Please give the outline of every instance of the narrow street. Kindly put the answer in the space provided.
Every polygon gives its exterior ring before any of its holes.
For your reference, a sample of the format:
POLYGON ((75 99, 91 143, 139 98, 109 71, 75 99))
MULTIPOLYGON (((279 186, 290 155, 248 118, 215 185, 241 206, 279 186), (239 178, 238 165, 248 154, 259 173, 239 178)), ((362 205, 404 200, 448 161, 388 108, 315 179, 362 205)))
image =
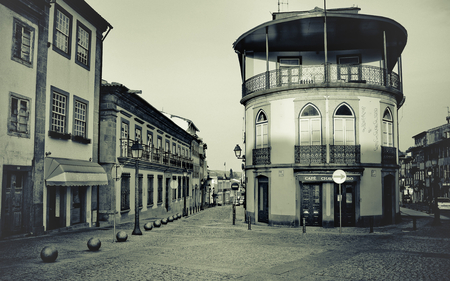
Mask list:
POLYGON ((400 224, 383 227, 375 227, 371 234, 368 228, 343 228, 340 235, 339 228, 327 229, 308 226, 304 234, 302 228, 272 227, 262 224, 252 225, 250 231, 244 220, 243 206, 237 207, 236 225, 232 225, 232 206, 222 206, 208 209, 148 231, 144 231, 143 224, 151 220, 141 220, 142 236, 131 236, 134 224, 128 223, 117 226, 116 231, 123 230, 129 234, 127 242, 113 243, 113 227, 81 229, 35 237, 0 240, 0 280, 122 280, 126 279, 143 280, 450 280, 450 220, 442 220, 442 226, 432 227, 430 217, 417 218, 417 230, 412 230, 412 217, 403 216, 400 224), (54 263, 44 263, 39 256, 42 248, 49 245, 55 246, 60 254, 54 263), (103 242, 98 252, 89 251, 86 244, 90 237, 97 237, 103 242))

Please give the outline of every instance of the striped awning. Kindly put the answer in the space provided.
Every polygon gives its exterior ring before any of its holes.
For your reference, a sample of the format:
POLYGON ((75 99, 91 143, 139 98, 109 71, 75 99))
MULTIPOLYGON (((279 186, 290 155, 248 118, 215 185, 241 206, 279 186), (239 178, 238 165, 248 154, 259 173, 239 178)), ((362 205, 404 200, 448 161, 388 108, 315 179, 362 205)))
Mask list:
POLYGON ((103 185, 107 185, 108 183, 107 175, 102 166, 97 163, 94 163, 89 161, 59 158, 45 158, 45 165, 44 167, 46 186, 82 186, 103 185))

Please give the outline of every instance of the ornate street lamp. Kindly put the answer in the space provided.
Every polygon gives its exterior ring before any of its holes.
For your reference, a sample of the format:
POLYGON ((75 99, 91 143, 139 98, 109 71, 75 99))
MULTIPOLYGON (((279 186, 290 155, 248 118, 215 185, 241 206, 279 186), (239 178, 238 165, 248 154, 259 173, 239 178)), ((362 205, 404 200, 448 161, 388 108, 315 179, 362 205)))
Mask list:
POLYGON ((132 154, 133 159, 135 159, 135 227, 132 233, 132 235, 142 235, 139 224, 139 185, 139 161, 142 157, 143 150, 143 146, 138 142, 136 141, 132 146, 131 148, 132 154))
POLYGON ((237 159, 245 159, 245 155, 241 157, 242 150, 238 144, 237 144, 234 149, 234 152, 237 159))

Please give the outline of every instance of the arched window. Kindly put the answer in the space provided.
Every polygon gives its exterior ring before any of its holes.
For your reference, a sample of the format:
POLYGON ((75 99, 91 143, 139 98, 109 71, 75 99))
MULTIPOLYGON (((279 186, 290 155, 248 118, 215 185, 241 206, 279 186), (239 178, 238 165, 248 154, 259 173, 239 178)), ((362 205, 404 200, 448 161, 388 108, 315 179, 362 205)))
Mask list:
POLYGON ((255 136, 256 144, 256 148, 264 148, 269 146, 268 143, 268 120, 266 114, 261 110, 257 115, 256 119, 255 128, 256 135, 255 136))
POLYGON ((319 112, 317 108, 311 104, 306 105, 300 113, 299 124, 299 142, 301 146, 317 145, 321 145, 321 117, 319 112))
POLYGON ((334 115, 334 145, 355 145, 355 117, 353 112, 347 104, 343 104, 339 106, 334 115))
POLYGON ((389 109, 388 107, 384 112, 383 117, 383 126, 382 130, 383 134, 383 146, 390 147, 394 146, 393 145, 393 120, 392 115, 389 109))

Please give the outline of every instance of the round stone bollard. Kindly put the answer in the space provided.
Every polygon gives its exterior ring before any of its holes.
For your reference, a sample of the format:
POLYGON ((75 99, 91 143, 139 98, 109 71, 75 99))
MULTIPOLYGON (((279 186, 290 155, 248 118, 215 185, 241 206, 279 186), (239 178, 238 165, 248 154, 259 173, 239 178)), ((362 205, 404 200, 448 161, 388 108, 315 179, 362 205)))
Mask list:
POLYGON ((125 242, 127 240, 128 236, 126 232, 124 231, 119 231, 116 235, 117 241, 120 242, 125 242))
POLYGON ((52 262, 54 262, 58 256, 58 252, 55 246, 45 246, 41 251, 40 256, 43 261, 47 263, 52 262))
POLYGON ((153 228, 153 224, 150 222, 146 222, 148 223, 144 224, 144 229, 147 231, 151 230, 153 228))
POLYGON ((181 218, 181 214, 179 213, 177 213, 177 217, 178 219, 181 218))
POLYGON ((167 218, 163 218, 161 221, 162 224, 167 224, 168 223, 168 219, 167 218))
POLYGON ((90 251, 97 251, 99 250, 101 246, 101 241, 97 238, 93 238, 93 237, 89 239, 87 243, 87 247, 88 247, 90 251))
POLYGON ((167 218, 168 222, 173 222, 174 220, 173 216, 170 216, 167 218))
POLYGON ((154 223, 153 223, 155 227, 160 227, 161 225, 161 220, 157 219, 159 220, 154 221, 154 223))
POLYGON ((176 213, 174 216, 173 214, 173 219, 174 221, 178 219, 178 217, 176 213))

